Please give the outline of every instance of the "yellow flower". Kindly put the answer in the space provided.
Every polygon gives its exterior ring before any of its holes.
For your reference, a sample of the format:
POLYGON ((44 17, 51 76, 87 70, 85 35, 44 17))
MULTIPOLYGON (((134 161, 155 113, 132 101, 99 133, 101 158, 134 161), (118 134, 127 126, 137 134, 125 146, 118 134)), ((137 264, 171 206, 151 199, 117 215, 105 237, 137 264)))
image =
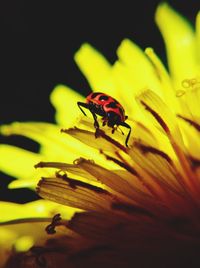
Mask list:
MULTIPOLYGON (((0 159, 1 170, 19 179, 10 183, 10 187, 29 187, 33 189, 42 175, 37 190, 40 196, 49 201, 33 204, 33 213, 23 215, 25 207, 29 208, 32 204, 19 205, 12 221, 4 222, 12 218, 5 216, 2 233, 7 240, 7 251, 14 244, 15 252, 5 258, 5 250, 1 253, 8 267, 55 267, 67 265, 71 267, 100 267, 104 265, 111 267, 197 267, 195 262, 199 259, 198 255, 200 224, 199 220, 200 208, 200 141, 199 137, 200 125, 200 14, 197 15, 196 33, 185 19, 165 4, 159 4, 156 14, 156 21, 165 41, 169 67, 169 73, 151 47, 147 48, 144 53, 137 45, 127 39, 122 42, 117 51, 118 60, 112 65, 98 52, 88 44, 84 44, 75 55, 75 60, 88 80, 93 91, 102 91, 119 100, 128 115, 128 123, 133 129, 129 142, 129 147, 125 147, 125 138, 119 130, 112 135, 110 127, 102 127, 95 138, 92 118, 82 116, 77 106, 78 101, 84 102, 84 98, 67 87, 62 85, 57 86, 51 95, 51 100, 57 111, 56 118, 58 125, 31 122, 27 123, 15 123, 1 128, 1 132, 6 135, 19 134, 35 140, 41 145, 40 155, 7 145, 0 145, 0 151, 4 157, 0 159), (40 226, 37 236, 33 235, 33 226, 40 226), (43 215, 37 216, 40 205, 44 206, 43 215), (20 231, 15 227, 23 225, 27 227, 20 231), (69 207, 65 213, 64 205, 69 207), (17 250, 24 252, 16 254, 17 250)), ((1 204, 6 211, 13 209, 13 204, 1 204)))

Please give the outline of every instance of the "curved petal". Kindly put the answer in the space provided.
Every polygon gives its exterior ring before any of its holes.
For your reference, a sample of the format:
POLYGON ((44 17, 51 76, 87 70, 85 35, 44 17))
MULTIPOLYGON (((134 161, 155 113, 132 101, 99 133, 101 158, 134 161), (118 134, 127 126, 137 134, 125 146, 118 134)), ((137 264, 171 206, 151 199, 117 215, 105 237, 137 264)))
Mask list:
POLYGON ((40 196, 44 198, 58 203, 64 205, 85 210, 93 211, 97 210, 98 211, 102 211, 109 210, 114 199, 114 197, 111 193, 99 186, 95 186, 84 182, 69 178, 65 176, 63 179, 58 177, 48 178, 42 178, 38 185, 37 191, 40 196))
MULTIPOLYGON (((41 160, 50 161, 59 161, 71 163, 76 159, 80 157, 88 158, 93 159, 99 164, 106 164, 107 167, 111 167, 114 165, 110 162, 106 162, 103 156, 94 149, 79 141, 75 139, 70 135, 63 135, 60 131, 60 127, 49 123, 33 122, 19 123, 21 122, 15 122, 9 125, 5 125, 1 127, 1 132, 5 135, 14 135, 12 134, 22 135, 38 142, 41 146, 40 155, 39 154, 40 160, 34 163, 35 164, 41 160)), ((23 158, 18 160, 21 161, 21 165, 23 165, 23 158)), ((94 135, 93 131, 91 135, 94 135)))
POLYGON ((84 75, 87 79, 93 91, 101 91, 113 96, 114 96, 113 93, 116 93, 115 89, 112 82, 111 75, 111 66, 108 61, 104 58, 102 54, 95 49, 90 45, 86 43, 81 46, 81 48, 76 52, 75 56, 75 60, 80 69, 84 75))
MULTIPOLYGON (((196 28, 197 42, 197 47, 198 59, 198 64, 200 69, 200 11, 199 11, 196 18, 196 28)), ((200 73, 200 70, 199 71, 200 73)))
POLYGON ((135 44, 126 38, 125 40, 123 40, 117 51, 117 54, 121 63, 127 67, 127 72, 129 72, 129 79, 131 79, 132 83, 132 87, 125 94, 127 93, 129 98, 130 93, 132 93, 132 97, 136 94, 142 89, 146 88, 150 88, 159 94, 161 90, 159 82, 158 77, 155 72, 151 63, 146 56, 142 50, 135 44))
POLYGON ((175 95, 175 94, 171 79, 165 67, 161 61, 152 48, 146 48, 145 52, 148 57, 152 63, 154 67, 154 69, 157 74, 159 78, 160 83, 162 92, 162 94, 165 99, 166 104, 175 112, 179 111, 179 104, 175 95))
POLYGON ((5 202, 1 201, 0 203, 1 209, 1 216, 0 221, 1 223, 13 220, 31 218, 37 217, 41 218, 52 217, 57 213, 61 213, 64 218, 69 220, 76 210, 71 208, 66 209, 66 206, 63 206, 56 203, 45 200, 38 200, 36 201, 31 202, 24 204, 18 204, 9 202, 5 202))
POLYGON ((83 101, 84 103, 84 97, 65 85, 59 85, 55 87, 50 96, 51 103, 52 103, 56 110, 56 116, 55 114, 56 122, 60 125, 66 127, 72 127, 75 123, 80 115, 80 110, 78 109, 77 102, 79 101, 83 101))
POLYGON ((197 56, 195 35, 193 30, 191 26, 188 21, 176 12, 166 3, 163 3, 158 6, 155 17, 158 26, 163 36, 166 45, 168 61, 170 71, 175 84, 176 89, 181 86, 181 82, 185 79, 189 79, 197 76, 197 56))
POLYGON ((14 146, 1 144, 0 147, 0 169, 1 171, 14 177, 19 179, 19 182, 18 187, 30 187, 37 184, 38 179, 41 177, 42 173, 35 170, 34 165, 39 161, 41 161, 41 156, 35 153, 30 152, 20 148, 14 146))
MULTIPOLYGON (((79 144, 73 140, 73 138, 69 136, 67 138, 63 136, 60 132, 60 127, 56 125, 48 123, 34 122, 27 122, 25 123, 15 122, 9 125, 5 125, 1 127, 1 132, 5 135, 11 135, 15 134, 24 136, 34 140, 41 145, 41 153, 48 161, 52 160, 52 161, 60 159, 62 161, 67 161, 71 162, 77 157, 79 152, 85 149, 84 145, 79 144)), ((40 160, 38 162, 42 160, 40 156, 40 160)))

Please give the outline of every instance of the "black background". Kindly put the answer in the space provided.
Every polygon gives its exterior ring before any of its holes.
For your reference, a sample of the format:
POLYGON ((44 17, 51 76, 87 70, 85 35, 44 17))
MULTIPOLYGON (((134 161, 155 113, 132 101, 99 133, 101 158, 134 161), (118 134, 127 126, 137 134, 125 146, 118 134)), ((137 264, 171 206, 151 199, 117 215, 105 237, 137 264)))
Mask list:
MULTIPOLYGON (((49 101, 49 94, 58 82, 69 86, 85 95, 90 92, 89 86, 73 60, 73 56, 83 42, 89 42, 105 55, 112 64, 116 58, 115 50, 124 38, 129 38, 142 47, 152 46, 166 64, 166 57, 164 51, 164 44, 160 34, 154 22, 154 14, 156 7, 160 1, 150 1, 146 0, 134 1, 58 1, 23 1, 0 1, 0 77, 0 125, 14 121, 41 121, 54 122, 54 110, 49 101)), ((0 194, 0 200, 10 200, 22 203, 37 198, 30 190, 18 190, 6 191, 6 185, 12 179, 1 173, 0 194), (23 198, 20 197, 23 192, 23 198)), ((186 1, 179 0, 167 2, 194 23, 200 1, 186 1)), ((8 138, 0 137, 0 142, 18 145, 31 150, 37 151, 38 147, 32 142, 16 137, 8 138)))

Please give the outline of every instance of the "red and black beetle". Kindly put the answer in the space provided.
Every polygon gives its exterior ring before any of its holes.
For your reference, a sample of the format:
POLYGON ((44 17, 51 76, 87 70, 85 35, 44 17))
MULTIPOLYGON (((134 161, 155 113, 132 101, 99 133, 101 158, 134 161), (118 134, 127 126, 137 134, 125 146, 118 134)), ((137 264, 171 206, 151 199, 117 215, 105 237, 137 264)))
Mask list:
POLYGON ((125 115, 125 113, 124 109, 120 103, 112 97, 103 93, 97 92, 93 92, 95 93, 90 93, 86 98, 86 103, 81 102, 77 102, 77 104, 80 109, 86 117, 86 113, 83 111, 82 107, 83 107, 89 110, 93 116, 94 120, 94 126, 97 132, 99 128, 99 124, 97 120, 97 115, 102 116, 103 124, 104 127, 106 125, 112 128, 112 134, 115 131, 117 126, 123 126, 129 129, 128 135, 127 135, 125 143, 128 148, 128 142, 130 135, 131 131, 131 127, 124 121, 129 117, 125 115))

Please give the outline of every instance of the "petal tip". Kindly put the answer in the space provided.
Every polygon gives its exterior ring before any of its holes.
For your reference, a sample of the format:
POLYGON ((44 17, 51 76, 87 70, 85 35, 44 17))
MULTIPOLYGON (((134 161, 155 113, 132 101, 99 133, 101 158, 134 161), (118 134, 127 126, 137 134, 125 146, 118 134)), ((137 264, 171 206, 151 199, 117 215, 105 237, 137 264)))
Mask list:
POLYGON ((74 59, 76 62, 80 62, 79 61, 82 55, 84 57, 88 55, 88 53, 91 53, 91 50, 95 50, 94 49, 90 44, 86 42, 85 44, 84 42, 76 52, 74 55, 74 59))
POLYGON ((66 86, 62 84, 57 84, 54 88, 50 94, 50 101, 53 102, 54 102, 54 99, 57 98, 58 95, 63 93, 64 91, 65 93, 66 87, 66 86))
POLYGON ((155 14, 155 18, 156 20, 160 18, 160 16, 161 18, 163 14, 172 10, 171 6, 166 2, 162 2, 157 6, 155 14))
POLYGON ((150 47, 147 47, 145 50, 145 54, 149 55, 150 54, 154 53, 154 49, 150 47))
POLYGON ((17 126, 17 122, 12 122, 11 124, 5 125, 0 126, 0 133, 5 136, 9 136, 12 135, 12 128, 17 126))
POLYGON ((126 47, 129 47, 132 43, 132 41, 130 39, 126 38, 122 40, 118 48, 117 49, 117 53, 119 53, 122 49, 126 49, 126 47))

